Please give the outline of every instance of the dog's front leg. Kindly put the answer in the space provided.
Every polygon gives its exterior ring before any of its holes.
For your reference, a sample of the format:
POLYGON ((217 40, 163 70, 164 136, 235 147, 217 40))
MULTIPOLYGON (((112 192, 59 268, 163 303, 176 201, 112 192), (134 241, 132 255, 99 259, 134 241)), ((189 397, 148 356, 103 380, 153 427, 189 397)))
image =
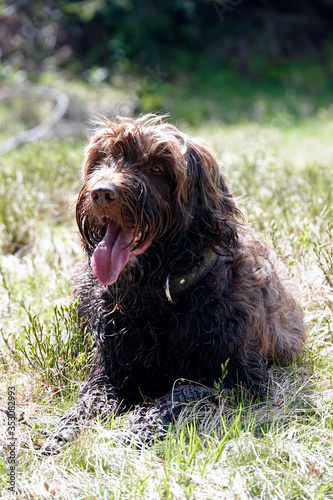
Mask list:
POLYGON ((62 446, 73 439, 81 429, 88 425, 89 420, 98 416, 102 419, 106 419, 119 410, 121 403, 116 391, 109 382, 107 376, 96 376, 92 375, 80 392, 78 400, 73 407, 71 407, 60 421, 55 431, 49 435, 42 448, 43 452, 52 454, 58 452, 62 446))
POLYGON ((140 408, 136 417, 126 432, 126 439, 129 444, 133 443, 139 448, 144 444, 152 444, 156 439, 165 437, 167 433, 169 425, 176 422, 182 410, 187 406, 200 401, 204 401, 216 404, 217 399, 217 395, 215 391, 199 384, 189 383, 177 386, 169 393, 158 399, 155 405, 147 409, 140 408))

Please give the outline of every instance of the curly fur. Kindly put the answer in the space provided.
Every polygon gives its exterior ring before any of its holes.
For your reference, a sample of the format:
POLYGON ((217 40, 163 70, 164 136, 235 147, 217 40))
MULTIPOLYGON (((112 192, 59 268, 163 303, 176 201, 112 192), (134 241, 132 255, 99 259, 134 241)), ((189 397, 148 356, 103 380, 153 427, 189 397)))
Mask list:
POLYGON ((256 395, 266 394, 268 386, 268 366, 274 360, 284 364, 301 354, 305 335, 302 310, 297 300, 297 291, 288 280, 283 266, 270 251, 255 239, 246 228, 211 149, 201 141, 191 138, 153 115, 136 120, 122 119, 112 122, 103 117, 86 150, 81 189, 76 204, 77 223, 88 259, 77 269, 74 279, 74 295, 81 297, 78 313, 86 331, 93 335, 97 346, 95 358, 88 382, 81 391, 78 402, 65 416, 45 445, 45 449, 53 449, 71 439, 88 418, 97 414, 104 416, 127 409, 141 402, 143 394, 157 399, 156 405, 149 413, 155 417, 141 417, 138 433, 145 437, 154 428, 164 428, 172 419, 170 411, 161 412, 161 408, 175 408, 175 403, 185 403, 214 393, 208 389, 221 375, 221 364, 228 362, 225 383, 229 385, 243 385, 256 395), (113 283, 99 283, 93 270, 94 252, 106 236, 109 220, 128 235, 132 255, 113 283), (165 292, 165 284, 170 277, 185 277, 204 266, 207 253, 218 255, 212 268, 193 282, 188 290, 170 301, 165 292), (110 194, 103 205, 95 194, 96 186, 109 186, 110 194), (179 380, 195 382, 203 385, 184 384, 175 390, 174 383, 179 380))

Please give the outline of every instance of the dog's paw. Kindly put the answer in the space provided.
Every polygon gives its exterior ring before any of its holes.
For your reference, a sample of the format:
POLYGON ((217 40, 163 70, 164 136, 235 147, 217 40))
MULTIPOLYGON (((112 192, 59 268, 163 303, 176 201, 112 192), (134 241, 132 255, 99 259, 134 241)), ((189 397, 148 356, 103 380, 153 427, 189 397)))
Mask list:
POLYGON ((44 443, 41 448, 41 453, 51 455, 58 454, 65 445, 73 440, 75 436, 75 430, 70 427, 65 427, 60 430, 58 429, 53 433, 49 435, 44 443))
POLYGON ((160 418, 160 410, 155 406, 148 408, 143 407, 139 408, 134 415, 132 421, 126 430, 124 436, 124 440, 126 444, 134 447, 140 450, 146 446, 151 446, 156 440, 165 438, 167 433, 168 427, 160 418))
POLYGON ((42 446, 39 452, 45 455, 54 455, 59 454, 61 450, 63 447, 67 442, 63 440, 60 436, 59 436, 55 434, 48 437, 42 446))
POLYGON ((166 437, 168 429, 163 425, 150 425, 150 423, 144 422, 134 423, 125 431, 125 444, 129 446, 133 446, 137 449, 140 450, 147 446, 151 446, 158 440, 163 439, 166 437))

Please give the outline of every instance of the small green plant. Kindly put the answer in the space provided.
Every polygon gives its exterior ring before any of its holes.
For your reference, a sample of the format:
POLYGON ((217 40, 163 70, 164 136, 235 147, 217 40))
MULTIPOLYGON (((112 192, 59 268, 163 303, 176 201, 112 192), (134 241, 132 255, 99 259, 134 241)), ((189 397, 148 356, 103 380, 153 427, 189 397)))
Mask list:
POLYGON ((226 377, 228 373, 228 367, 229 360, 228 358, 226 362, 221 364, 221 376, 218 380, 214 381, 214 389, 218 394, 222 392, 224 387, 224 380, 226 377))
POLYGON ((37 372, 44 382, 50 385, 55 391, 66 392, 66 387, 70 388, 73 381, 81 380, 87 373, 92 360, 93 348, 93 342, 91 338, 83 335, 82 330, 78 322, 76 313, 78 301, 68 306, 55 307, 52 320, 48 325, 41 321, 37 314, 33 314, 22 304, 28 316, 29 324, 23 328, 23 340, 14 340, 14 348, 10 346, 9 339, 2 334, 4 340, 16 360, 28 370, 33 373, 37 372))

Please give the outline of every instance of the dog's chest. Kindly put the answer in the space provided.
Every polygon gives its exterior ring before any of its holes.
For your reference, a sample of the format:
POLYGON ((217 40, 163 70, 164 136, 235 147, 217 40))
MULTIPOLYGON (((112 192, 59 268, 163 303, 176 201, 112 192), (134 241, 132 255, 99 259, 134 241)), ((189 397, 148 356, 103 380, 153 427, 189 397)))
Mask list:
POLYGON ((129 318, 122 315, 121 322, 121 333, 114 336, 112 343, 108 342, 110 350, 109 354, 112 360, 113 372, 118 373, 119 377, 117 384, 122 385, 137 387, 145 394, 158 395, 163 387, 163 391, 171 390, 174 381, 181 378, 211 383, 219 372, 221 363, 222 341, 217 322, 213 326, 211 318, 203 319, 201 310, 182 312, 176 308, 172 311, 170 307, 167 313, 161 310, 157 313, 150 310, 148 314, 129 318))

